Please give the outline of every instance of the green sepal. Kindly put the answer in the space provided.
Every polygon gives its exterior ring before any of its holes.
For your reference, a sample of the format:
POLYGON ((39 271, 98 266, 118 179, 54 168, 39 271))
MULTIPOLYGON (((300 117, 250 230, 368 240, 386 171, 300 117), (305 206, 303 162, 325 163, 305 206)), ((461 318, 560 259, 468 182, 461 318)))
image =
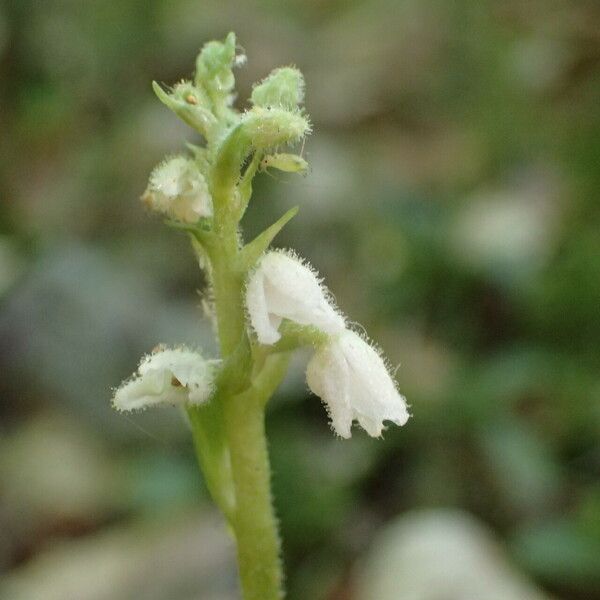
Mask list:
POLYGON ((240 266, 245 273, 254 267, 262 255, 267 249, 275 237, 282 229, 299 211, 299 207, 295 206, 290 209, 275 222, 250 242, 244 246, 240 252, 240 266))

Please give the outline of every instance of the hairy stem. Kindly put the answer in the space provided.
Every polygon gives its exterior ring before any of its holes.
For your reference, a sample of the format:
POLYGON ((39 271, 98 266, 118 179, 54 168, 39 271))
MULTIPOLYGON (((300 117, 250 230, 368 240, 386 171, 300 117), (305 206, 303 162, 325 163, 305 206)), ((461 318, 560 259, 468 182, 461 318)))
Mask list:
POLYGON ((230 448, 232 469, 236 496, 236 509, 232 525, 236 536, 239 573, 245 600, 278 600, 283 597, 279 539, 270 490, 270 470, 264 426, 264 412, 257 394, 252 389, 244 393, 231 397, 224 403, 225 421, 230 448))
MULTIPOLYGON (((239 393, 222 393, 219 398, 223 412, 225 436, 228 445, 235 500, 233 512, 228 516, 236 538, 239 571, 244 600, 278 600, 283 597, 280 543, 270 490, 270 468, 264 426, 264 405, 286 373, 287 361, 281 360, 278 369, 271 365, 272 372, 250 384, 247 389, 239 393)), ((243 294, 244 270, 241 265, 239 243, 236 229, 224 225, 219 233, 211 253, 213 294, 216 308, 218 333, 223 360, 236 359, 236 351, 246 334, 243 294)), ((244 378, 254 365, 240 362, 237 377, 244 378)))

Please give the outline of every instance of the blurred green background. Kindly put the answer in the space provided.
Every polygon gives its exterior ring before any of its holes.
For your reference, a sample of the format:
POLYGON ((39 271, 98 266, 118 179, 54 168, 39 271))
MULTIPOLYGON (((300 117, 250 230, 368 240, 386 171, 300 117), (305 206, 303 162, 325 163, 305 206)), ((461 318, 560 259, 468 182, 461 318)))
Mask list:
POLYGON ((196 52, 205 41, 236 31, 250 61, 238 74, 239 106, 243 106, 253 83, 278 65, 294 63, 306 74, 308 111, 315 129, 304 150, 312 170, 307 178, 260 176, 245 230, 250 237, 295 203, 302 210, 276 242, 296 248, 322 272, 342 309, 363 325, 388 355, 415 417, 403 428, 391 427, 380 442, 357 430, 350 442, 333 438, 321 403, 306 390, 301 356, 271 406, 268 421, 277 512, 281 520, 290 600, 527 600, 535 598, 600 599, 600 7, 597 1, 537 0, 307 0, 301 1, 7 0, 0 9, 0 598, 24 600, 193 600, 230 600, 237 597, 231 545, 196 469, 188 430, 175 410, 122 416, 110 410, 111 389, 132 372, 140 356, 159 342, 184 342, 214 351, 211 330, 200 309, 202 281, 186 239, 146 213, 138 201, 152 166, 196 137, 152 96, 150 80, 172 83, 191 73, 196 52))

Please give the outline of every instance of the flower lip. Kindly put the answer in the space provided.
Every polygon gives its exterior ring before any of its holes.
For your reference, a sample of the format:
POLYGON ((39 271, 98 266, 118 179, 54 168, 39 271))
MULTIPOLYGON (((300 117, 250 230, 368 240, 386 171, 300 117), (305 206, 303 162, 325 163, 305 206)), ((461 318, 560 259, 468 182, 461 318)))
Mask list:
POLYGON ((384 428, 383 422, 387 420, 401 426, 407 422, 409 415, 404 397, 400 395, 392 378, 382 358, 376 350, 356 333, 348 329, 332 338, 314 353, 307 367, 307 382, 311 390, 323 400, 327 407, 333 428, 337 434, 344 438, 351 438, 351 427, 353 420, 357 420, 370 436, 379 438, 384 428))
POLYGON ((212 393, 215 361, 207 361, 198 353, 184 347, 171 349, 162 346, 142 359, 135 375, 123 383, 115 392, 112 405, 118 410, 127 411, 141 409, 156 405, 197 405, 206 402, 212 393))

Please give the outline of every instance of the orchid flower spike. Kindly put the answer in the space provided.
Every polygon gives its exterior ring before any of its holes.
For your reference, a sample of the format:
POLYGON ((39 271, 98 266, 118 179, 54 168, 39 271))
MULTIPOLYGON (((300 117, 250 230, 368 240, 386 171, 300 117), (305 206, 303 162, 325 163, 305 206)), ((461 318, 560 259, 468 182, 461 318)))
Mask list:
POLYGON ((207 401, 213 392, 214 369, 216 361, 207 361, 198 353, 185 348, 168 349, 159 347, 157 351, 144 357, 141 361, 136 374, 130 379, 124 382, 115 392, 113 403, 114 408, 121 411, 137 410, 156 405, 198 405, 207 401))
POLYGON ((284 318, 298 324, 313 326, 328 334, 335 334, 343 331, 345 324, 344 318, 335 309, 325 289, 314 272, 297 258, 281 251, 270 251, 263 256, 248 280, 245 297, 250 321, 260 343, 265 344, 274 344, 282 337, 278 330, 284 318))
POLYGON ((310 389, 324 401, 327 406, 334 431, 343 438, 351 438, 351 425, 355 418, 371 437, 379 437, 383 429, 383 421, 388 420, 400 426, 405 424, 409 417, 405 400, 397 390, 395 384, 378 352, 353 331, 347 330, 332 338, 315 352, 307 367, 307 382, 310 389))
POLYGON ((213 213, 212 200, 206 180, 198 168, 193 159, 182 156, 177 156, 167 160, 154 169, 151 175, 147 189, 141 199, 152 209, 165 214, 175 220, 187 223, 196 223, 201 217, 211 217, 213 213))

